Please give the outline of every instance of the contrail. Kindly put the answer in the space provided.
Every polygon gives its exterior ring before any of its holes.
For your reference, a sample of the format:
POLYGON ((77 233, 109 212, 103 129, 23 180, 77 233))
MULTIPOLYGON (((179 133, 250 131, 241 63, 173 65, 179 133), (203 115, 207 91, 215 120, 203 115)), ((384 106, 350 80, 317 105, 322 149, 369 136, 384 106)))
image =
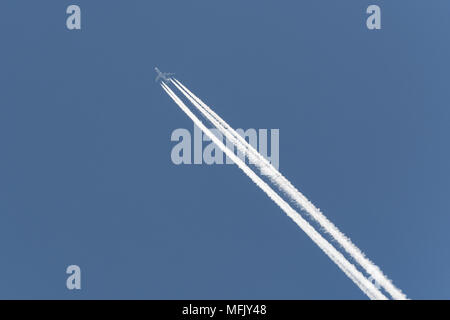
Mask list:
POLYGON ((248 166, 219 140, 191 111, 168 86, 161 82, 161 85, 166 92, 194 123, 198 127, 243 171, 246 175, 272 199, 327 255, 370 299, 376 299, 383 300, 388 299, 374 285, 371 281, 370 281, 352 264, 324 238, 284 200, 248 166))
POLYGON ((268 161, 228 124, 199 98, 176 79, 171 79, 172 83, 186 96, 197 109, 225 135, 227 139, 233 143, 238 149, 241 152, 247 156, 251 162, 255 164, 260 170, 266 176, 284 193, 303 210, 307 213, 329 234, 333 237, 346 252, 372 276, 394 299, 406 299, 406 296, 397 288, 392 283, 373 262, 368 259, 352 242, 348 237, 347 237, 330 221, 298 190, 268 161))

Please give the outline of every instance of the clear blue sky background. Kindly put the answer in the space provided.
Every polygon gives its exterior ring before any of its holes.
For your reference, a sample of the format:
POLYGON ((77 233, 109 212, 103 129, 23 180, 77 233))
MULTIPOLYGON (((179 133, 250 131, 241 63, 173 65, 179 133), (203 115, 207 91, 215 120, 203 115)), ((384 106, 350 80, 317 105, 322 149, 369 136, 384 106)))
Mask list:
POLYGON ((386 273, 411 298, 450 298, 449 202, 450 164, 449 56, 450 4, 447 0, 419 1, 344 1, 322 0, 300 1, 104 1, 43 1, 3 0, 0 7, 0 298, 108 298, 365 299, 362 293, 265 194, 234 166, 177 166, 172 163, 170 135, 175 128, 193 128, 190 121, 154 82, 153 66, 173 72, 236 128, 280 128, 280 170, 302 191, 386 273), (370 31, 365 27, 366 7, 373 3, 382 7, 382 30, 370 31), (65 26, 67 5, 78 4, 82 10, 82 31, 68 31, 65 26), (82 268, 82 291, 67 291, 65 268, 72 263, 82 268))

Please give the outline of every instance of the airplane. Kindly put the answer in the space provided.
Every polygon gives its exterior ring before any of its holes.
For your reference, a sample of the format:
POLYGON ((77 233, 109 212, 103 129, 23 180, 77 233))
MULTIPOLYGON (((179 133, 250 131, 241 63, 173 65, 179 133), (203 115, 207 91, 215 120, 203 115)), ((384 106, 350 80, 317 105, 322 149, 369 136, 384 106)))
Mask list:
POLYGON ((155 77, 155 82, 156 82, 161 79, 163 81, 167 84, 170 80, 170 76, 174 75, 174 73, 164 73, 160 71, 156 66, 154 69, 156 71, 157 75, 156 79, 155 77))

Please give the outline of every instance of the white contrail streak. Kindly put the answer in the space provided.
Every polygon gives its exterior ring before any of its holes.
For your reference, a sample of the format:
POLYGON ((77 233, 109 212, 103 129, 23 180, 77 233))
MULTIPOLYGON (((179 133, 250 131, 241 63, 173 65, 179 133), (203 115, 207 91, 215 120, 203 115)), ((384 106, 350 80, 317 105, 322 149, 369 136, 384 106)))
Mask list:
POLYGON ((289 198, 319 223, 320 226, 338 242, 341 247, 358 263, 395 299, 406 299, 406 296, 397 288, 392 283, 373 262, 368 259, 348 238, 330 221, 298 190, 268 161, 228 124, 199 98, 176 79, 171 79, 172 83, 186 96, 195 107, 233 143, 238 149, 241 152, 247 156, 251 162, 255 164, 281 191, 287 194, 289 198))
POLYGON ((188 116, 224 153, 259 187, 309 236, 325 253, 369 298, 382 300, 387 299, 367 278, 324 238, 284 200, 265 182, 238 157, 219 140, 191 111, 178 97, 169 87, 162 82, 161 85, 166 92, 175 102, 188 116))

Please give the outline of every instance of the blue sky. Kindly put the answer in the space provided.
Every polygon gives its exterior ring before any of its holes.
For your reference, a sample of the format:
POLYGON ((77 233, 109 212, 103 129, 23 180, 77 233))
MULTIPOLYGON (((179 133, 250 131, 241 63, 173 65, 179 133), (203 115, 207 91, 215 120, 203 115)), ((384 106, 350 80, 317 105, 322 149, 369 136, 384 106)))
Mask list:
POLYGON ((153 66, 173 73, 235 128, 280 128, 280 171, 362 249, 411 299, 450 298, 449 204, 448 198, 450 175, 448 84, 450 46, 447 39, 450 26, 448 1, 295 1, 114 1, 41 1, 7 0, 0 3, 1 66, 0 123, 0 298, 37 298, 288 299, 366 299, 362 293, 273 202, 234 166, 174 165, 170 159, 172 131, 178 128, 192 129, 192 123, 154 82, 153 66), (82 9, 82 31, 66 30, 66 6, 77 3, 82 9), (82 267, 82 290, 67 291, 65 268, 72 263, 82 267), (365 10, 369 4, 378 4, 382 11, 382 30, 367 31, 365 10))

